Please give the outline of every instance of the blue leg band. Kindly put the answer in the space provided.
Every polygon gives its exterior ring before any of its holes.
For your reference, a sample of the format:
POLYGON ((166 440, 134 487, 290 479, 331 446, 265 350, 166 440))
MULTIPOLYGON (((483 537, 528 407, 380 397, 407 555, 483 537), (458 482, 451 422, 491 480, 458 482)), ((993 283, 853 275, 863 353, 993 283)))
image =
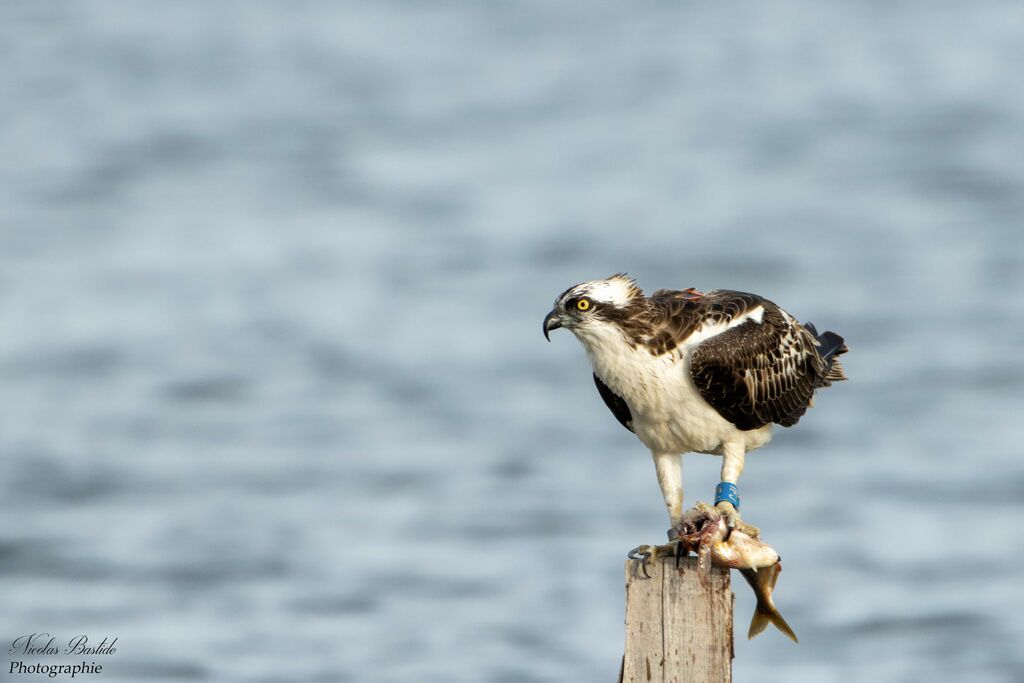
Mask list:
POLYGON ((731 503, 735 509, 739 510, 740 502, 737 486, 729 482, 722 482, 717 485, 715 493, 715 504, 725 501, 731 503))

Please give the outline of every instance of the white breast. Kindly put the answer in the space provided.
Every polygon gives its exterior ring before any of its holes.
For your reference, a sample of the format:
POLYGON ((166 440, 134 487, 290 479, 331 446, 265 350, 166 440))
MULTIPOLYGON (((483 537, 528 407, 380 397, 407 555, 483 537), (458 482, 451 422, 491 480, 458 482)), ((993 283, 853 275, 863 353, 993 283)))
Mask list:
POLYGON ((654 357, 645 347, 631 348, 619 329, 613 325, 590 325, 574 330, 586 350, 595 374, 614 392, 627 402, 633 417, 633 428, 639 439, 653 451, 675 453, 691 451, 720 454, 724 441, 741 442, 749 451, 766 443, 770 437, 771 425, 744 433, 721 417, 700 395, 692 381, 689 369, 689 357, 696 345, 702 341, 750 319, 760 320, 763 311, 759 308, 746 316, 728 323, 699 329, 673 352, 654 357))

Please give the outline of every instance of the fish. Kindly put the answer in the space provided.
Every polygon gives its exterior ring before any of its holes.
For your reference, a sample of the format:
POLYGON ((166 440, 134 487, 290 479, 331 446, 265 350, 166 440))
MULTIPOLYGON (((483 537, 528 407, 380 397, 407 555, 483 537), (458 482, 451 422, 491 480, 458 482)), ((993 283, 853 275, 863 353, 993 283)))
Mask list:
POLYGON ((774 565, 757 571, 750 569, 743 569, 739 570, 752 589, 757 601, 754 613, 747 634, 748 639, 752 639, 764 631, 770 623, 795 643, 799 642, 795 633, 782 616, 774 604, 773 597, 774 588, 781 570, 781 561, 777 561, 774 565))
POLYGON ((752 639, 764 631, 770 623, 795 642, 799 642, 795 633, 774 605, 773 594, 781 569, 781 558, 776 550, 759 539, 736 529, 730 529, 719 511, 707 503, 700 502, 685 514, 672 531, 676 539, 664 546, 640 546, 629 553, 630 559, 641 561, 645 575, 646 564, 654 558, 668 556, 679 558, 690 552, 697 553, 699 569, 706 572, 712 565, 738 570, 753 590, 757 603, 748 631, 748 639, 752 639))

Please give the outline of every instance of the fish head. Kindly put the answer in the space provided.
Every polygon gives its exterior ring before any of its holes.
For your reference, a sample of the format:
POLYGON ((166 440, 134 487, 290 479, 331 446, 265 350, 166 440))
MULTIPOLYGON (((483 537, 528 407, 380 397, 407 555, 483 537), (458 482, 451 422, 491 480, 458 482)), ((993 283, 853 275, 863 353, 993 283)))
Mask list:
POLYGON ((675 528, 678 538, 687 550, 697 552, 699 548, 721 540, 726 536, 727 530, 725 522, 720 512, 714 507, 700 501, 696 506, 685 513, 675 528))

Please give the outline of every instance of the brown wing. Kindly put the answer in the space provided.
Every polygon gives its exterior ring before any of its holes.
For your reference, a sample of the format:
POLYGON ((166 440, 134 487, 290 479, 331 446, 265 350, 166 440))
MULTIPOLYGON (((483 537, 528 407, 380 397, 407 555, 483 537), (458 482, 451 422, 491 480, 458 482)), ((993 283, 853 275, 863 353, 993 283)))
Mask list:
POLYGON ((727 290, 715 290, 704 295, 692 289, 680 291, 663 289, 653 293, 649 300, 649 331, 644 343, 656 356, 673 351, 699 327, 704 325, 727 323, 763 304, 766 300, 756 294, 727 290))
POLYGON ((815 337, 771 302, 763 299, 764 313, 761 323, 749 321, 708 339, 697 346, 691 358, 690 370, 693 380, 704 399, 724 418, 742 430, 751 430, 773 422, 787 427, 796 424, 809 406, 816 387, 828 384, 830 364, 819 355, 815 337))

